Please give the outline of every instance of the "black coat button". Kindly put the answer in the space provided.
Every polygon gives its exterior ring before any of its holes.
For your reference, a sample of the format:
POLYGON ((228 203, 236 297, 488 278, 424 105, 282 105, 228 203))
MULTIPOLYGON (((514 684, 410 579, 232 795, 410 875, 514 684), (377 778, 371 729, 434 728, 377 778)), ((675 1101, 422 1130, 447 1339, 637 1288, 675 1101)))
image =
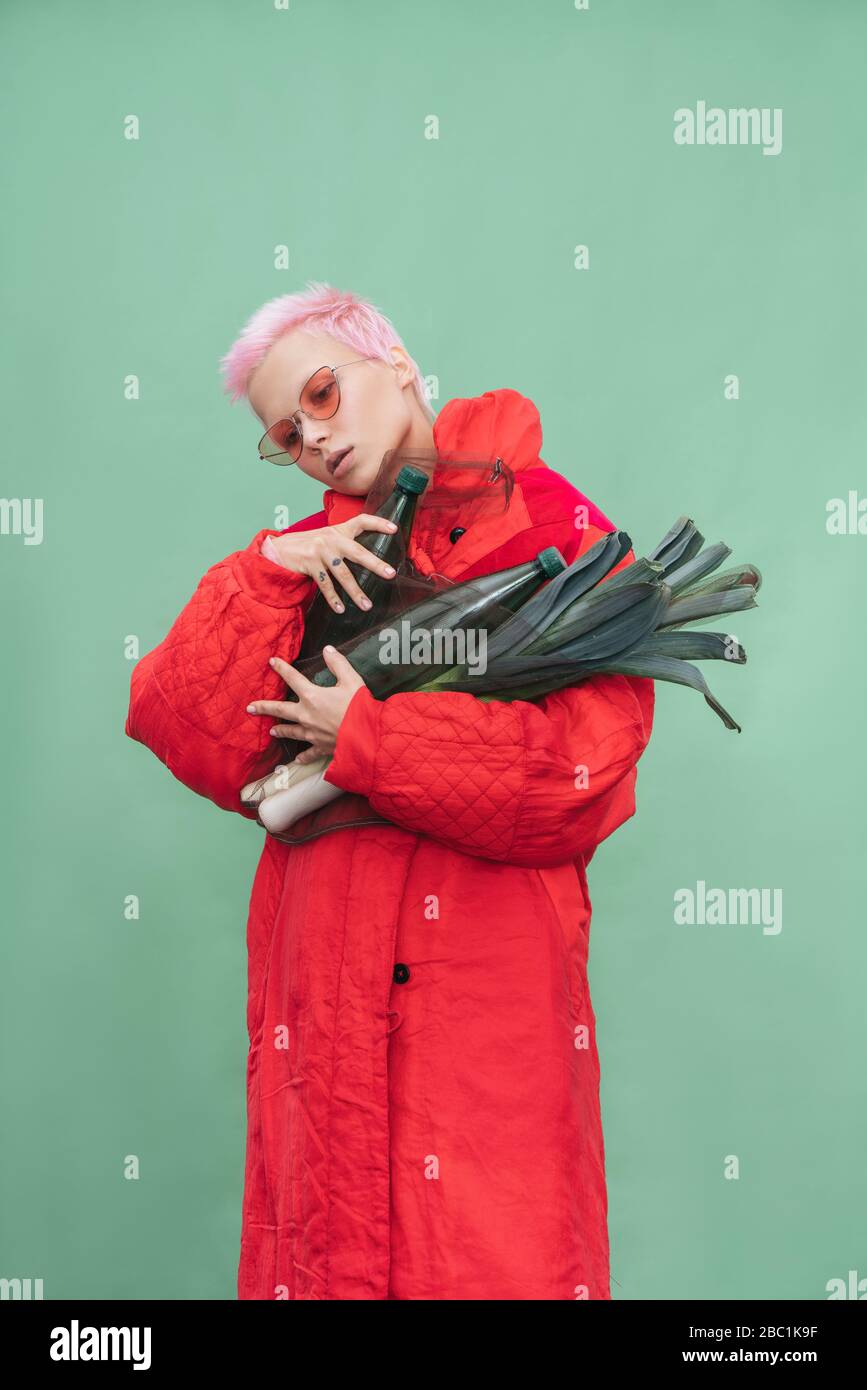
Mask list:
POLYGON ((464 534, 466 528, 456 527, 450 532, 449 537, 451 543, 456 543, 459 538, 464 534))
POLYGON ((407 982, 410 977, 410 972, 408 966, 402 963, 398 963, 394 965, 393 976, 393 982, 397 984, 402 984, 407 982))

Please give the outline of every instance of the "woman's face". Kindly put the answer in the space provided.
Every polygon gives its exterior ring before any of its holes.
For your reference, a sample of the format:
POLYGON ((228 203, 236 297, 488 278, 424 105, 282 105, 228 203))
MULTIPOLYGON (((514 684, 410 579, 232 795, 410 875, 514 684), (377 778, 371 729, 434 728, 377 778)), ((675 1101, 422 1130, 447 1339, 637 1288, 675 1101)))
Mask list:
POLYGON ((341 403, 332 418, 318 420, 301 413, 294 422, 302 433, 303 448, 297 463, 302 471, 338 492, 365 496, 372 486, 387 451, 400 448, 425 449, 433 447, 432 426, 423 413, 413 387, 414 373, 406 353, 399 347, 392 348, 393 365, 379 360, 356 361, 363 355, 326 334, 297 329, 283 335, 272 346, 250 378, 248 397, 265 430, 298 409, 302 387, 321 366, 337 367, 341 403), (328 462, 331 455, 351 447, 351 452, 342 467, 328 462))

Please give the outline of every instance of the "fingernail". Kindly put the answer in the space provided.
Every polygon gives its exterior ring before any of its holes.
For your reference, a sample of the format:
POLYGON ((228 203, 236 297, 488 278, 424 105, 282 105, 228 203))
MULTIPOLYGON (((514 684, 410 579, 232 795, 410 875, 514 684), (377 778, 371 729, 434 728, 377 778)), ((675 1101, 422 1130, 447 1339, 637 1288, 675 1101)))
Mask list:
POLYGON ((364 599, 362 602, 362 607, 366 610, 370 609, 372 605, 371 601, 368 599, 364 599))
POLYGON ((269 658, 269 664, 274 665, 275 663, 275 659, 276 658, 273 657, 269 658))
POLYGON ((337 603, 335 606, 336 611, 341 612, 345 611, 345 606, 341 603, 337 603))
POLYGON ((386 573, 391 575, 395 574, 395 570, 393 566, 387 565, 385 568, 386 573))
POLYGON ((256 708, 254 704, 247 705, 247 712, 254 713, 256 712, 256 708))
POLYGON ((330 644, 326 644, 323 650, 329 652, 329 653, 335 650, 334 646, 330 644))

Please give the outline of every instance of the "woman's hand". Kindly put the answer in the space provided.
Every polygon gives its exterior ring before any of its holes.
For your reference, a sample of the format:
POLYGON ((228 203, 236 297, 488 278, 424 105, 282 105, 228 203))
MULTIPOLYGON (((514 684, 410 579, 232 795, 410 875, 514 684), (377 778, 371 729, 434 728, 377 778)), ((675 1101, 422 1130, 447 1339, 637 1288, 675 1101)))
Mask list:
POLYGON ((371 530, 393 532, 397 530, 396 523, 374 514, 362 513, 344 522, 312 530, 292 532, 270 537, 283 565, 297 573, 306 574, 315 579, 329 604, 338 612, 344 611, 345 606, 338 595, 330 576, 334 575, 356 604, 364 610, 372 606, 344 561, 348 559, 363 565, 386 578, 393 578, 396 571, 354 539, 358 533, 371 530))
POLYGON ((357 689, 366 684, 346 657, 331 646, 326 646, 322 652, 328 668, 337 677, 337 685, 328 687, 318 686, 278 656, 270 658, 270 663, 298 698, 297 702, 267 700, 257 701, 247 706, 247 713, 262 714, 291 722, 277 724, 269 730, 273 737, 289 737, 313 745, 296 755, 295 762, 308 762, 323 755, 331 756, 334 751, 338 732, 347 708, 357 689))

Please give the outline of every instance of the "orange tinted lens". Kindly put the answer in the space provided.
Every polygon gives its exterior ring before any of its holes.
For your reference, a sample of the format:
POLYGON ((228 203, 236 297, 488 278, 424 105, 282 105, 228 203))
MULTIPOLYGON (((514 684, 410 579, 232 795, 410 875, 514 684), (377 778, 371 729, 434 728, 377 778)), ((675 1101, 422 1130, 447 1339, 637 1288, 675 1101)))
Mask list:
POLYGON ((294 459, 299 455, 301 442, 300 435, 293 420, 281 420, 271 427, 263 437, 260 447, 260 453, 265 458, 280 457, 287 454, 294 459))
POLYGON ((330 368, 324 367, 315 373, 305 385, 300 403, 303 410, 314 418, 323 419, 328 418, 336 412, 339 402, 339 390, 336 378, 330 368))

